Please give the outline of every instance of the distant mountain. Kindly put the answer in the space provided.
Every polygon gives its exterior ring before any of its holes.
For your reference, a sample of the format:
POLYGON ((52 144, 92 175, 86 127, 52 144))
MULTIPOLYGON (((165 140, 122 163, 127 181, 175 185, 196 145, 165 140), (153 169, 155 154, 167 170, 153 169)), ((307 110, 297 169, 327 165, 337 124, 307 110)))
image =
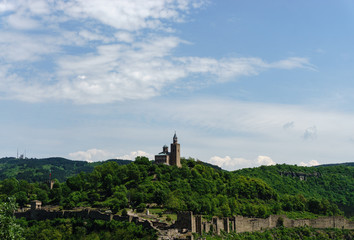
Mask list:
POLYGON ((326 164, 315 166, 316 167, 321 167, 336 166, 354 166, 354 162, 349 162, 345 163, 341 163, 331 164, 326 164))
POLYGON ((223 169, 216 165, 214 165, 210 163, 205 162, 198 160, 197 159, 197 163, 202 164, 206 166, 210 167, 217 170, 223 170, 223 169))
MULTIPOLYGON (((8 178, 15 178, 19 180, 22 179, 30 182, 45 181, 49 179, 50 172, 53 179, 58 179, 60 182, 64 181, 68 178, 77 174, 81 172, 91 172, 95 166, 103 164, 105 161, 101 162, 95 162, 91 163, 84 161, 78 161, 57 157, 46 158, 40 159, 33 158, 27 159, 19 159, 11 157, 5 158, 0 158, 0 180, 8 178)), ((117 162, 120 165, 128 164, 132 161, 126 160, 111 159, 106 161, 111 161, 117 162)))

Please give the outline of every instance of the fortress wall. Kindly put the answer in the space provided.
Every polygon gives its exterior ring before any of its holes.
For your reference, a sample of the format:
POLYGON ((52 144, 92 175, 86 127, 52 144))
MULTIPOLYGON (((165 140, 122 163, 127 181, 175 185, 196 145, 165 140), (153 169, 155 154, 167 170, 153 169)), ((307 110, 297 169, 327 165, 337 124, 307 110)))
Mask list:
POLYGON ((124 216, 114 215, 113 218, 113 220, 120 221, 127 221, 131 222, 132 220, 133 219, 129 217, 131 216, 124 216))
POLYGON ((203 222, 202 225, 203 223, 203 227, 202 231, 207 233, 210 232, 211 228, 211 223, 209 222, 203 222))
POLYGON ((202 217, 201 215, 197 215, 196 217, 195 215, 195 229, 197 233, 202 234, 202 217))
POLYGON ((236 222, 235 217, 231 217, 233 218, 229 218, 229 230, 230 232, 234 232, 236 228, 236 224, 235 226, 236 222))
POLYGON ((196 232, 195 224, 195 220, 192 212, 190 211, 187 211, 183 212, 178 212, 177 215, 177 220, 175 224, 175 227, 178 229, 187 229, 192 232, 196 232))
POLYGON ((34 210, 30 210, 30 213, 29 218, 35 220, 41 220, 52 219, 59 218, 63 217, 63 212, 61 211, 50 211, 38 209, 34 210))
POLYGON ((25 212, 15 212, 14 215, 17 218, 25 217, 28 220, 38 220, 36 221, 42 220, 60 218, 83 218, 87 219, 100 220, 109 221, 113 220, 134 222, 138 225, 142 225, 144 228, 153 229, 157 230, 153 225, 153 223, 147 220, 141 220, 137 217, 127 216, 121 216, 109 214, 102 213, 96 210, 87 210, 87 209, 80 211, 49 211, 42 209, 38 209, 34 210, 30 210, 25 212))
POLYGON ((350 224, 354 224, 354 222, 352 222, 348 220, 341 216, 337 216, 333 217, 333 227, 337 228, 341 228, 352 229, 354 228, 350 228, 350 224))
POLYGON ((315 228, 333 228, 334 226, 334 218, 332 217, 320 217, 322 218, 315 219, 311 219, 310 222, 310 226, 314 227, 315 228))
POLYGON ((347 221, 346 228, 347 229, 354 229, 354 221, 347 221))
POLYGON ((222 218, 217 217, 213 217, 212 219, 213 231, 214 233, 219 235, 222 229, 223 231, 224 229, 224 222, 222 218))
MULTIPOLYGON (((259 219, 255 218, 250 218, 241 216, 237 216, 236 219, 236 231, 237 233, 246 232, 250 232, 254 231, 259 228, 260 228, 259 225, 260 225, 258 222, 259 219)), ((268 226, 268 223, 266 223, 266 226, 268 226)), ((263 222, 261 225, 263 226, 263 222)))
POLYGON ((100 213, 101 212, 94 210, 93 212, 92 209, 89 213, 89 218, 91 219, 100 220, 111 221, 113 216, 112 214, 108 214, 100 213))
POLYGON ((286 226, 289 224, 284 224, 284 226, 289 227, 295 227, 310 226, 311 224, 310 220, 308 219, 302 219, 294 220, 288 219, 291 220, 287 222, 290 222, 289 226, 286 226))
POLYGON ((228 217, 223 219, 224 223, 223 221, 224 229, 223 230, 228 233, 230 232, 230 222, 228 217))
POLYGON ((20 218, 25 217, 23 218, 29 219, 30 217, 30 211, 25 211, 27 212, 15 212, 14 215, 16 218, 20 218))
MULTIPOLYGON (((337 228, 354 229, 354 222, 346 219, 342 216, 328 217, 321 217, 317 219, 290 219, 283 215, 272 215, 265 219, 257 218, 250 218, 241 216, 237 216, 229 218, 223 218, 213 217, 211 222, 204 221, 204 223, 201 215, 193 216, 193 212, 179 212, 177 215, 177 222, 170 228, 181 229, 187 229, 191 232, 196 232, 200 233, 213 231, 214 233, 219 235, 223 231, 227 232, 234 231, 238 233, 245 232, 260 231, 264 229, 276 227, 279 219, 281 217, 284 227, 291 227, 310 226, 314 228, 337 228)), ((42 209, 37 209, 24 212, 15 212, 14 215, 17 219, 23 217, 29 220, 42 220, 60 218, 85 218, 89 219, 111 221, 112 219, 120 221, 126 221, 133 222, 144 227, 155 229, 153 223, 147 220, 142 220, 138 217, 128 216, 121 216, 102 213, 96 210, 90 210, 86 209, 81 211, 49 211, 42 209)))

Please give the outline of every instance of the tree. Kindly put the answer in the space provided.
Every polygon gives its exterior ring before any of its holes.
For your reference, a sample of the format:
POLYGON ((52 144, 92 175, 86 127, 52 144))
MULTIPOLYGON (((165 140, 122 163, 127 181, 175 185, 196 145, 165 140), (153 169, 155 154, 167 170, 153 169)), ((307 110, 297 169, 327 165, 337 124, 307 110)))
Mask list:
POLYGON ((146 157, 142 156, 137 156, 135 159, 135 163, 138 164, 150 166, 151 164, 150 160, 146 157))
POLYGON ((16 223, 16 220, 13 214, 14 212, 17 208, 17 206, 14 199, 9 197, 7 202, 0 203, 0 239, 5 240, 19 240, 24 239, 22 236, 23 230, 21 226, 16 223))

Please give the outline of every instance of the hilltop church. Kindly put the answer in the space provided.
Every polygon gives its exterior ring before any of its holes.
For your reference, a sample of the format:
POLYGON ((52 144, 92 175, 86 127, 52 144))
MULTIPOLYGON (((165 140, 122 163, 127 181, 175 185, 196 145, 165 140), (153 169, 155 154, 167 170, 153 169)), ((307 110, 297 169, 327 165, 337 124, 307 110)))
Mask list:
POLYGON ((166 145, 163 146, 163 151, 156 155, 155 156, 155 163, 158 164, 164 164, 174 166, 176 166, 180 168, 182 167, 180 160, 180 145, 177 138, 176 133, 175 133, 173 137, 173 143, 171 143, 171 152, 168 151, 168 146, 166 145))

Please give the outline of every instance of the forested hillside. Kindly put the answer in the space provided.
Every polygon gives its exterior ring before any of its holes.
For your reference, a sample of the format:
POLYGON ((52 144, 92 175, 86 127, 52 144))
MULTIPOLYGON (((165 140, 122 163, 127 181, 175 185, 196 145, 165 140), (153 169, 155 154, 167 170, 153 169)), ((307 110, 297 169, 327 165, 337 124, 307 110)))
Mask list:
POLYGON ((209 167, 198 161, 182 159, 182 168, 163 165, 155 165, 145 157, 139 157, 133 162, 126 165, 120 165, 114 161, 109 161, 94 167, 93 171, 88 173, 81 173, 69 178, 64 182, 56 181, 53 189, 49 189, 45 182, 30 183, 24 180, 6 179, 0 182, 0 197, 4 199, 7 195, 14 195, 21 206, 36 198, 46 204, 59 205, 67 209, 82 206, 108 208, 115 212, 128 207, 143 209, 149 204, 172 211, 189 210, 197 214, 222 216, 239 215, 261 217, 266 217, 271 214, 285 213, 292 217, 312 217, 316 215, 334 215, 341 214, 335 202, 351 206, 352 196, 353 178, 349 179, 353 172, 353 167, 300 168, 284 165, 246 169, 234 172, 230 172, 209 167), (303 181, 290 176, 284 176, 295 170, 310 174, 318 172, 317 176, 309 176, 303 181))
MULTIPOLYGON (((48 180, 50 171, 52 173, 52 177, 56 179, 61 182, 65 181, 66 179, 75 175, 81 172, 89 172, 93 171, 94 167, 103 163, 104 162, 99 162, 89 163, 85 161, 75 161, 57 157, 38 159, 34 158, 28 159, 19 159, 11 157, 12 158, 0 158, 0 180, 3 180, 7 178, 15 178, 18 180, 25 180, 29 182, 43 182, 48 180)), ((126 160, 117 160, 113 159, 108 161, 114 161, 120 164, 128 164, 132 161, 126 160)))
MULTIPOLYGON (((21 207, 26 206, 32 200, 40 200, 45 205, 56 205, 60 209, 72 209, 76 207, 90 207, 122 213, 130 208, 140 212, 149 207, 156 213, 172 213, 185 210, 204 215, 208 220, 212 216, 226 216, 239 215, 264 218, 272 214, 285 214, 291 218, 314 218, 320 215, 352 215, 353 207, 354 167, 346 165, 314 167, 301 167, 285 165, 266 166, 229 172, 193 159, 181 159, 182 168, 171 166, 154 164, 145 157, 137 157, 134 162, 114 160, 92 164, 84 162, 57 158, 43 159, 1 159, 0 163, 2 176, 10 176, 0 182, 0 202, 4 207, 9 196, 14 196, 21 207), (50 169, 55 182, 53 189, 49 188, 47 179, 50 169)), ((149 232, 133 224, 113 222, 108 223, 101 221, 84 221, 76 219, 37 221, 16 220, 23 227, 22 235, 29 239, 45 239, 48 234, 55 239, 75 239, 78 235, 85 239, 109 239, 122 234, 128 236, 140 236, 145 239, 156 239, 155 233, 149 232)), ((263 233, 232 234, 225 236, 229 239, 251 239, 277 237, 283 238, 290 234, 294 239, 305 236, 326 239, 353 236, 351 231, 315 231, 307 227, 291 230, 282 229, 268 230, 263 233)), ((208 239, 219 239, 213 236, 204 236, 208 239)))
POLYGON ((255 177, 261 179, 274 189, 284 200, 288 200, 288 210, 297 209, 294 196, 298 198, 302 196, 307 198, 324 199, 335 203, 343 210, 344 210, 347 216, 354 216, 354 167, 350 166, 350 162, 342 165, 332 165, 313 167, 303 167, 288 165, 262 166, 258 168, 254 168, 244 169, 233 172, 236 176, 242 176, 255 177))

